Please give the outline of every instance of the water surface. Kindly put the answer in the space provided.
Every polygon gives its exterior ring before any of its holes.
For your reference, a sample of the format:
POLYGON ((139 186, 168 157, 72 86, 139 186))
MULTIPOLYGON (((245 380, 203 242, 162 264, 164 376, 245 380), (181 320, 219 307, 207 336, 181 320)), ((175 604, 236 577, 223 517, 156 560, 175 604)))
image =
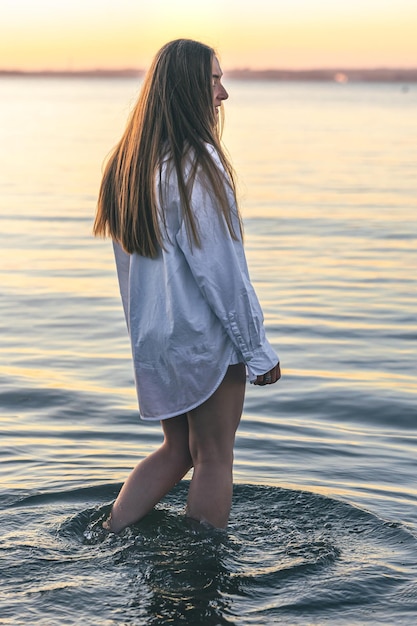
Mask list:
POLYGON ((0 473, 1 622, 7 624, 240 624, 414 624, 417 616, 416 581, 417 490, 415 477, 416 440, 416 225, 416 88, 403 91, 399 85, 271 83, 229 81, 225 139, 238 173, 247 252, 252 277, 265 312, 267 332, 282 360, 283 378, 277 386, 262 389, 249 386, 236 446, 235 493, 229 533, 199 533, 186 525, 183 514, 187 483, 180 484, 149 517, 119 537, 101 535, 97 527, 131 467, 161 441, 160 426, 139 421, 128 344, 110 245, 90 236, 103 159, 119 137, 139 86, 133 79, 103 80, 10 78, 0 80, 1 139, 0 144, 0 427, 2 446, 0 473))

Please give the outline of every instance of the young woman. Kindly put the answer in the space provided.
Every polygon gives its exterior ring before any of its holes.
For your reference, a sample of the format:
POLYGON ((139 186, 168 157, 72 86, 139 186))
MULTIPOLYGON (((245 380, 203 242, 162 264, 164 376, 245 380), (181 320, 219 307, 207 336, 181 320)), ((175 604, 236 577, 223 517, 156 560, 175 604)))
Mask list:
POLYGON ((280 378, 279 359, 265 337, 262 312, 249 278, 242 242, 242 228, 237 206, 233 171, 220 143, 218 111, 228 94, 222 84, 222 74, 217 57, 211 48, 198 42, 181 39, 170 42, 158 52, 146 77, 138 100, 124 134, 107 163, 100 190, 94 234, 112 237, 120 289, 131 343, 140 414, 143 419, 161 420, 164 436, 161 447, 138 464, 123 485, 104 527, 116 533, 142 518, 193 467, 186 513, 191 518, 218 528, 226 527, 231 507, 233 450, 235 435, 242 412, 247 369, 251 381, 258 385, 273 384, 280 378))

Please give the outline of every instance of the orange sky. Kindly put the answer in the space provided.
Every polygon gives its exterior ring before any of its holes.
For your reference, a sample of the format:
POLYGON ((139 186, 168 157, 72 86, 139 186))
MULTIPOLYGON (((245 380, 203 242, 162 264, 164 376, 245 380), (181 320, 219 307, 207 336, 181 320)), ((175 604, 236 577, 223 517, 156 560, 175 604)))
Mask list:
POLYGON ((224 70, 239 67, 262 68, 367 67, 417 67, 417 0, 258 0, 246 3, 242 0, 213 0, 203 3, 193 0, 154 0, 148 3, 137 0, 1 0, 0 69, 65 69, 147 67, 154 53, 164 42, 177 37, 192 37, 206 42, 219 50, 224 70))

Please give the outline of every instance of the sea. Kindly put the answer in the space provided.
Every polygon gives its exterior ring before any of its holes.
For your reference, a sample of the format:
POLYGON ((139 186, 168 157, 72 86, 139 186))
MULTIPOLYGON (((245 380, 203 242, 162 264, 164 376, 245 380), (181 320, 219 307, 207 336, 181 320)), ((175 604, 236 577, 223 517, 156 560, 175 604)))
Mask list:
POLYGON ((282 378, 276 386, 256 387, 248 384, 244 412, 236 440, 233 507, 227 532, 191 527, 183 515, 189 475, 150 514, 118 536, 101 532, 101 523, 131 468, 162 442, 160 423, 144 423, 138 413, 129 347, 110 242, 92 237, 92 225, 104 160, 121 135, 140 88, 140 79, 12 76, 0 78, 0 624, 14 626, 114 625, 233 626, 310 625, 352 626, 366 624, 413 625, 417 624, 417 84, 394 83, 230 81, 223 80, 230 96, 225 105, 224 141, 237 173, 247 257, 252 280, 264 310, 266 331, 282 362, 282 378))

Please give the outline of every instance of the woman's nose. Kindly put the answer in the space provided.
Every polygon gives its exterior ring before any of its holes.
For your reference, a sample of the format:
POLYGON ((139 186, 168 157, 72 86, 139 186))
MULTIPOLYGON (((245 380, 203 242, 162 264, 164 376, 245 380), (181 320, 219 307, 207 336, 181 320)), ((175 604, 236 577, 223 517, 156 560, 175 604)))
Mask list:
POLYGON ((220 98, 218 99, 224 100, 228 99, 229 95, 227 91, 226 90, 222 84, 221 87, 218 97, 220 98))

